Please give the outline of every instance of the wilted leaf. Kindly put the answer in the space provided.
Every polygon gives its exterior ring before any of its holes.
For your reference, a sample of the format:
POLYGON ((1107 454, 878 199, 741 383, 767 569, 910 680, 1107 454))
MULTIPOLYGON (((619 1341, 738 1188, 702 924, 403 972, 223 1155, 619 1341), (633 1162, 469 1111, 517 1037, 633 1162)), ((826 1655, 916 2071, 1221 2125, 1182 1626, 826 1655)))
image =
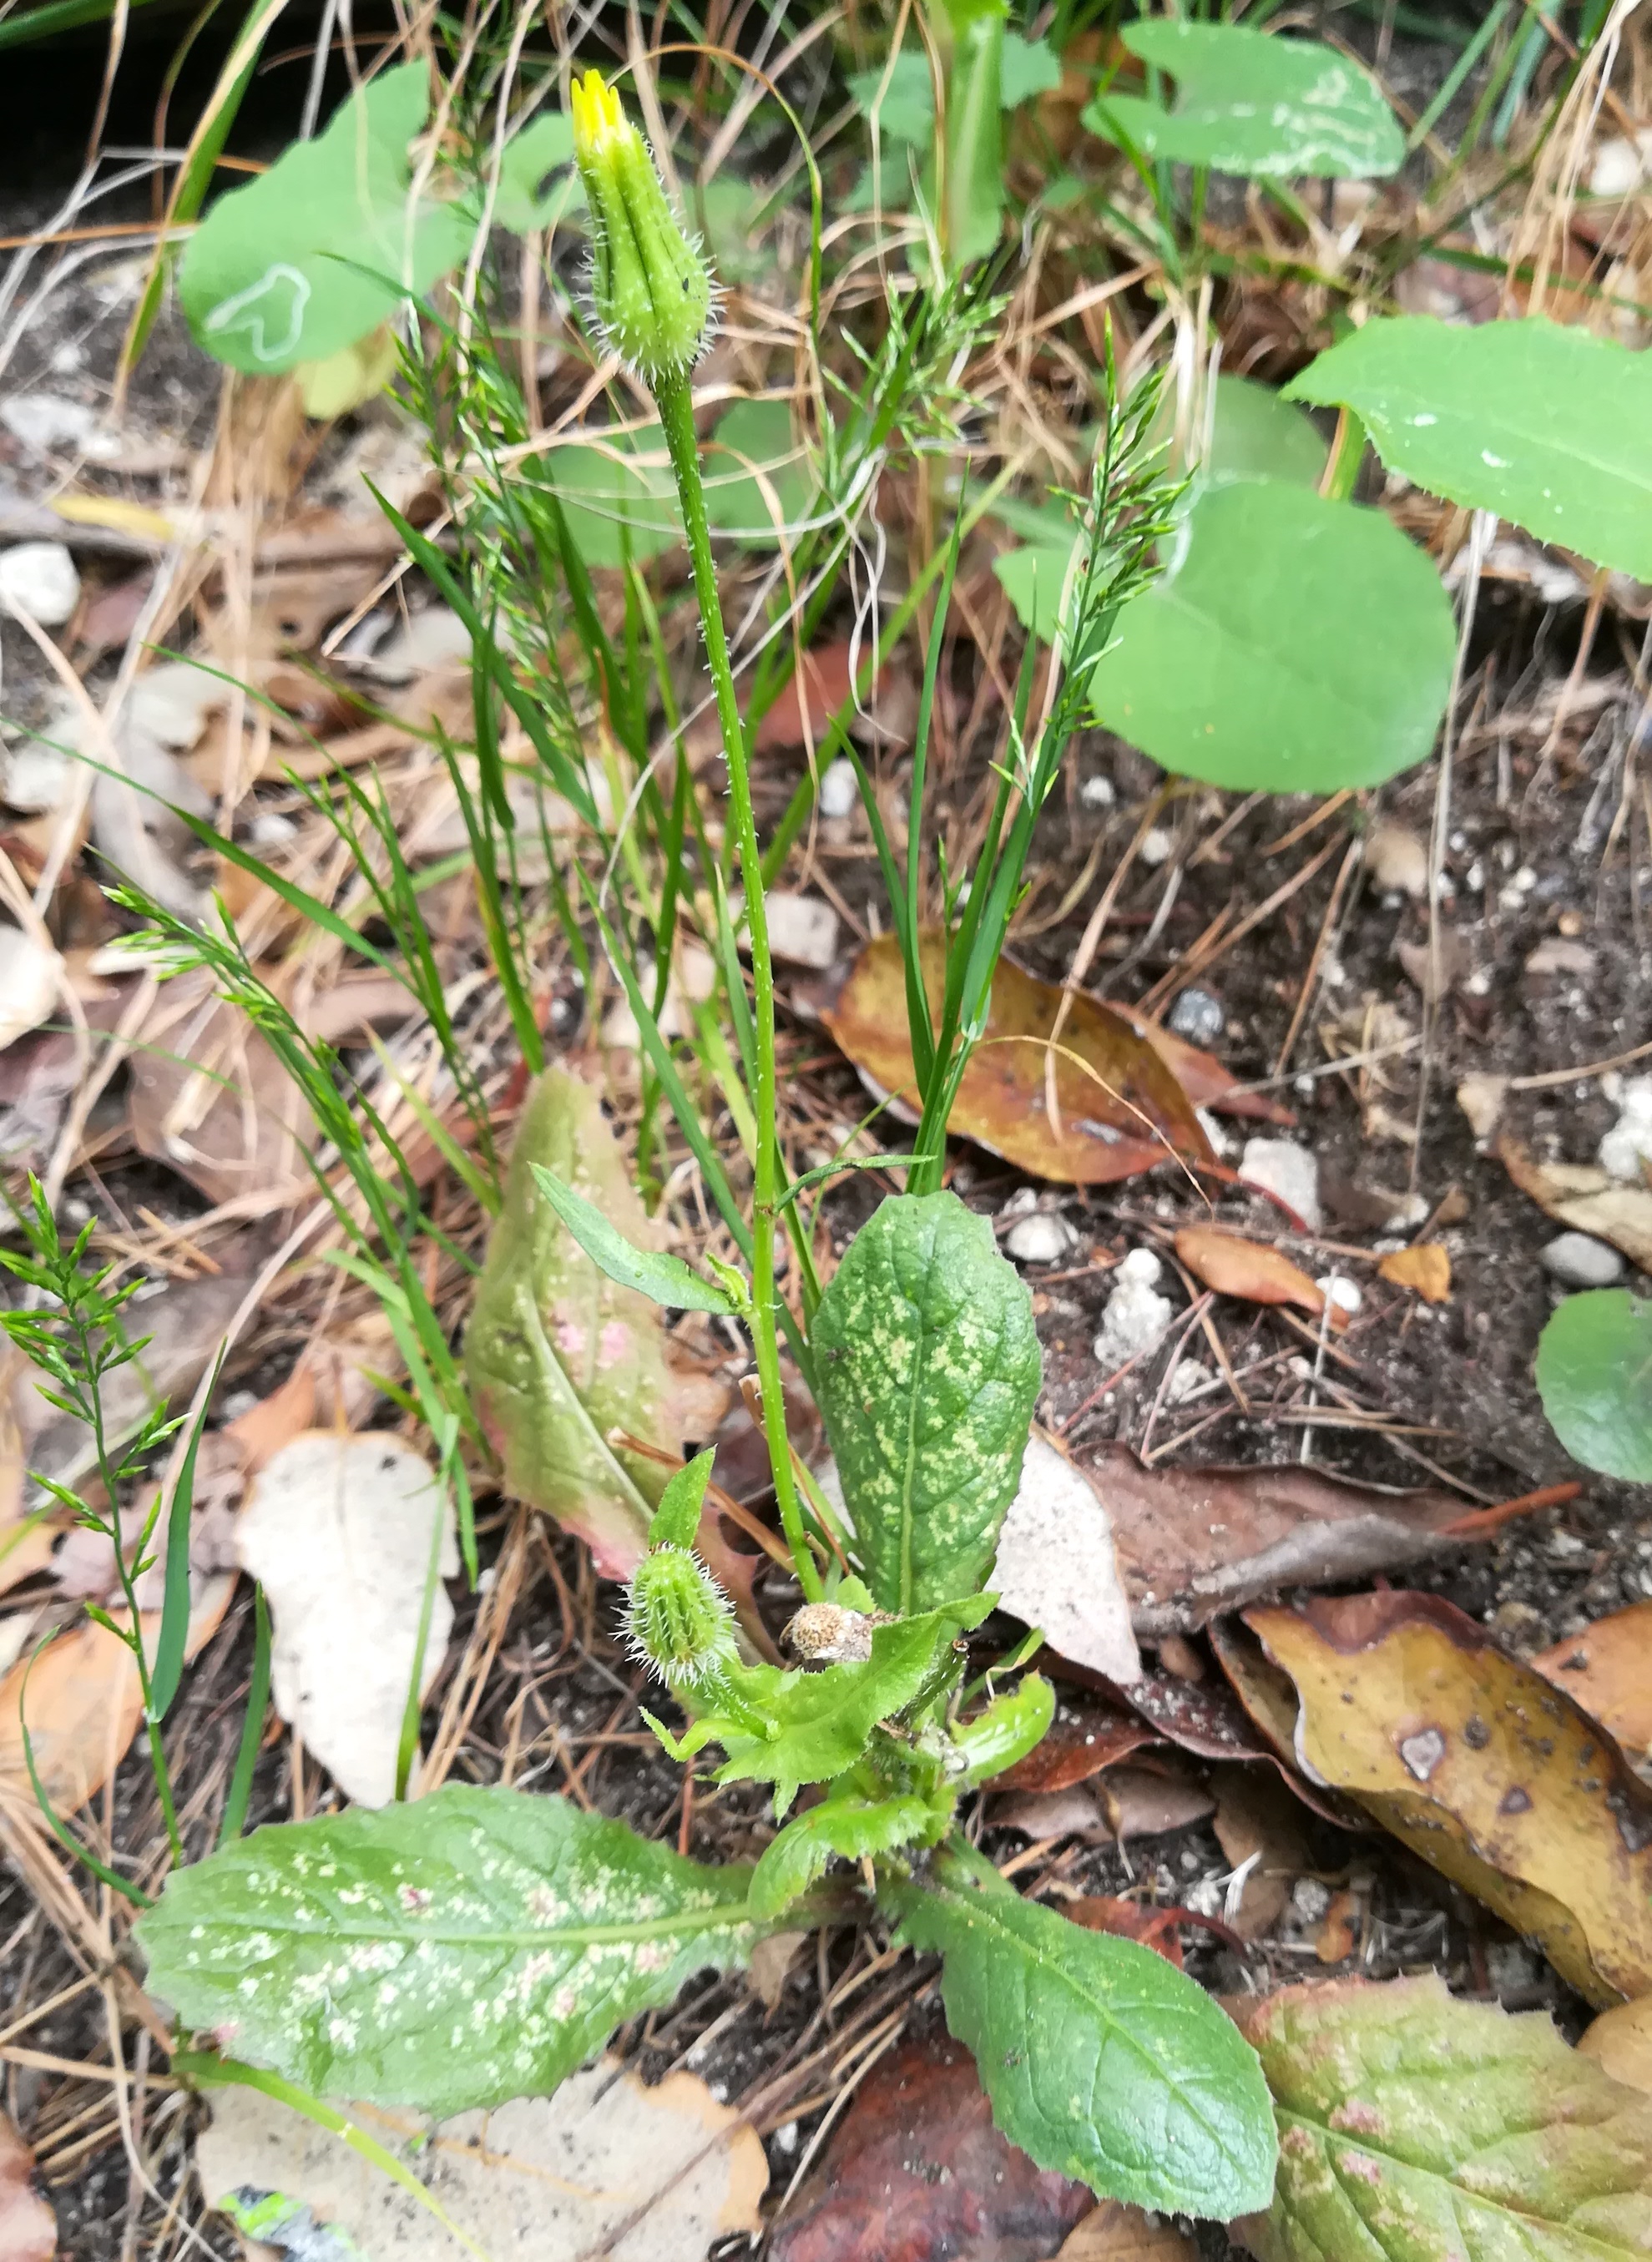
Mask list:
POLYGON ((1404 159, 1404 138, 1381 88, 1360 65, 1324 43, 1269 35, 1244 25, 1167 21, 1130 25, 1119 34, 1125 47, 1152 68, 1171 74, 1178 83, 1174 105, 1104 90, 1084 115, 1084 124, 1109 141, 1123 133, 1149 156, 1243 176, 1376 176, 1394 173, 1404 159))
POLYGON ((1320 356, 1287 388, 1291 396, 1322 405, 1347 404, 1361 417, 1384 461, 1422 488, 1469 508, 1483 508, 1604 566, 1652 579, 1652 372, 1642 354, 1578 327, 1563 327, 1540 316, 1466 325, 1417 315, 1370 321, 1320 356))
POLYGON ((1629 1752, 1640 1758, 1652 1750, 1652 1601, 1644 1601, 1607 1617, 1559 1642, 1531 1660, 1533 1668, 1559 1687, 1629 1752))
POLYGON ((554 1067, 540 1079, 524 1106, 466 1337, 465 1364, 480 1418, 502 1462, 506 1490, 551 1514, 588 1542, 600 1573, 626 1577, 645 1550, 648 1522, 670 1470, 607 1442, 615 1430, 677 1452, 682 1439, 672 1435, 661 1315, 643 1296, 609 1279, 580 1248, 534 1183, 532 1164, 544 1166, 599 1209, 624 1240, 643 1248, 656 1235, 634 1192, 594 1087, 554 1067))
MULTIPOLYGON (((1165 1835, 1208 1819, 1214 1811, 1214 1799, 1208 1788, 1171 1768, 1150 1765, 1118 1768, 1066 1790, 1042 1793, 1012 1792, 994 1802, 991 1815, 994 1826, 1020 1831, 1035 1840, 1072 1834, 1085 1835, 1094 1843, 1165 1835)), ((1100 1929, 1121 1930, 1118 1926, 1102 1926, 1100 1929)))
MULTIPOLYGON (((351 1800, 380 1805, 395 1795, 398 1747, 415 1660, 436 1518, 443 1522, 438 1571, 444 1577, 458 1571, 452 1507, 429 1463, 391 1434, 343 1435, 318 1430, 278 1450, 257 1477, 234 1530, 239 1560, 267 1593, 272 1622, 271 1689, 278 1709, 351 1800)), ((418 1676, 422 1693, 440 1670, 453 1619, 453 1607, 438 1575, 418 1676)))
POLYGON ((1499 1139, 1496 1149, 1516 1185, 1559 1222, 1614 1244, 1644 1271, 1652 1272, 1652 1187, 1618 1180, 1599 1166, 1540 1163, 1510 1135, 1499 1139))
POLYGON ((419 1801, 263 1829, 169 1877, 161 1898, 138 1925, 151 1985, 190 2028, 210 2029, 238 2057, 272 2066, 308 2090, 448 2114, 552 2091, 636 2012, 669 2002, 695 1970, 742 1965, 757 1934, 746 1913, 749 1869, 702 1867, 561 1798, 451 1784, 419 1801))
MULTIPOLYGON (((1214 1159, 1193 1105, 1154 1046, 1139 1035, 1126 1017, 1082 993, 1072 994, 1055 1056, 1053 1080, 1059 1128, 1048 1112, 1046 1084, 1050 1034, 1065 993, 1004 959, 994 976, 986 1034, 967 1067, 948 1127, 1037 1177, 1078 1184, 1105 1184, 1139 1174, 1176 1153, 1198 1164, 1214 1159)), ((906 1023, 904 969, 898 940, 891 933, 865 947, 824 1019, 834 1040, 880 1094, 891 1093, 911 1111, 917 1095, 906 1023)), ((942 969, 941 941, 931 936, 923 944, 924 979, 934 1006, 940 999, 942 969)))
POLYGON ((1278 2184, 1270 2209, 1233 2228, 1259 2262, 1324 2262, 1361 2255, 1375 2262, 1463 2262, 1467 2257, 1540 2262, 1623 2262, 1652 2253, 1652 2104, 1567 2047, 1545 2013, 1511 2016, 1495 2006, 1455 2001, 1435 1976, 1373 1984, 1343 1980, 1234 2001, 1233 2013, 1260 2053, 1280 2126, 1278 2184))
POLYGON ((1149 1949, 1106 1934, 1089 1933, 1009 1889, 981 1859, 949 1850, 934 1856, 927 1874, 894 1890, 905 1940, 916 1948, 942 1954, 942 1997, 950 2028, 972 2049, 999 2127, 1037 2162, 1080 2177, 1100 2194, 1155 2208, 1226 2217, 1264 2203, 1272 2186, 1275 2141, 1266 2090, 1254 2057, 1205 1992, 1149 1949))
POLYGON ((1410 1848, 1540 1945, 1561 1974, 1595 2004, 1652 1991, 1652 1793, 1635 1778, 1614 1743, 1561 1689, 1498 1650, 1471 1619, 1436 1596, 1392 1591, 1250 1611, 1245 1617, 1271 1659, 1289 1675, 1302 1709, 1295 1736, 1299 1758, 1318 1780, 1350 1794, 1410 1848))
POLYGON ((1452 1271, 1448 1251, 1439 1243, 1425 1243, 1389 1252, 1381 1259, 1377 1269, 1381 1279, 1413 1291, 1425 1301, 1435 1305, 1450 1300, 1452 1271))
MULTIPOLYGON (((579 2262, 598 2251, 617 2262, 698 2262, 711 2243, 733 2232, 756 2233, 768 2168, 760 2139, 734 2107, 718 2103, 698 2076, 677 2071, 653 2087, 607 2057, 568 2079, 553 2100, 525 2097, 431 2126, 424 2117, 352 2107, 350 2114, 377 2143, 410 2161, 437 2206, 495 2262, 531 2252, 531 2262, 579 2262)), ((265 2210, 255 2236, 307 2262, 316 2222, 354 2242, 354 2252, 393 2262, 455 2262, 459 2251, 436 2216, 337 2137, 249 2086, 225 2086, 211 2092, 212 2126, 197 2141, 195 2168, 209 2205, 238 2196, 233 2214, 247 2230, 245 2194, 284 2193, 293 2201, 294 2237, 271 2232, 265 2210)))
MULTIPOLYGON (((1202 1285, 1220 1293, 1261 1304, 1294 1306, 1317 1317, 1326 1309, 1326 1299, 1314 1281, 1277 1250, 1213 1227, 1191 1227, 1176 1233, 1174 1244, 1177 1256, 1202 1285)), ((1330 1314, 1333 1328, 1346 1327, 1346 1315, 1333 1303, 1330 1314)))
POLYGON ((857 1556, 878 1608, 910 1613, 982 1588, 991 1574, 1002 1521, 1019 1487, 1028 1430, 1042 1372, 1028 1289, 998 1250, 989 1221, 968 1211, 954 1193, 888 1198, 854 1238, 820 1301, 813 1328, 819 1401, 855 1531, 857 1556))
POLYGON ((1093 1460, 1093 1479, 1110 1508, 1118 1560, 1137 1633, 1145 1638, 1195 1632, 1216 1616, 1285 1587, 1355 1580, 1422 1560, 1454 1543, 1440 1534, 1464 1512, 1461 1500, 1440 1489, 1389 1491, 1300 1466, 1145 1467, 1128 1448, 1115 1444, 1093 1460))
POLYGON ((1652 1300, 1641 1300, 1625 1290, 1598 1289, 1563 1299, 1544 1328, 1537 1354, 1536 1378, 1545 1412, 1562 1446, 1583 1465, 1628 1482, 1652 1483, 1652 1300))
POLYGON ((58 2225, 54 2211, 33 2186, 33 2156, 9 2118, 0 2114, 0 2252, 11 2262, 51 2262, 58 2249, 58 2225))
POLYGON ((1000 1607, 1042 1631, 1050 1646, 1063 1655, 1124 1683, 1136 1679, 1141 1668, 1126 1597, 1121 1586, 1107 1509, 1090 1478, 1036 1431, 1028 1437, 1019 1489, 1004 1521, 992 1577, 1000 1607))
POLYGON ((797 2210, 783 2217, 770 2250, 776 2262, 953 2262, 972 2255, 985 2262, 1042 2262, 1062 2234, 1093 2206, 1087 2186, 1039 2168, 997 2129, 975 2065, 962 2044, 906 2044, 871 2071, 834 2133, 819 2172, 800 2195, 797 2210))
POLYGON ((1380 782, 1429 755, 1447 695, 1455 639, 1452 611, 1432 560, 1378 510, 1337 501, 1284 481, 1238 481, 1204 493, 1178 534, 1171 568, 1122 615, 1116 640, 1091 678, 1096 717, 1170 770, 1229 790, 1321 793, 1380 782))

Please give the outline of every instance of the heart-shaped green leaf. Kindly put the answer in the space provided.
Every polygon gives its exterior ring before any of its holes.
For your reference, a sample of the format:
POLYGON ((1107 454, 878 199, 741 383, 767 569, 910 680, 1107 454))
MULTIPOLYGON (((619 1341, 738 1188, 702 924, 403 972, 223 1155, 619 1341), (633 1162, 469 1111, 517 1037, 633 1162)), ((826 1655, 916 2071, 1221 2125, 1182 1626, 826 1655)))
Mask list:
POLYGON ((819 1398, 868 1586, 880 1608, 908 1614, 985 1585, 1004 1516, 1014 1496, 1042 1367, 1028 1290, 998 1250, 990 1224, 949 1192, 887 1199, 851 1243, 820 1301, 812 1334, 819 1398))
POLYGON ((1652 1484, 1652 1300, 1641 1300, 1625 1289, 1591 1291, 1569 1296, 1558 1307, 1541 1332, 1535 1372, 1545 1412, 1562 1446, 1583 1465, 1625 1481, 1652 1484))
POLYGON ((1360 416, 1384 462, 1425 489, 1465 507, 1489 510, 1598 564, 1652 580, 1652 356, 1537 316, 1464 327, 1425 315, 1369 322, 1315 360, 1286 388, 1288 398, 1350 407, 1360 416))
POLYGON ((276 2069, 310 2091, 449 2114, 552 2089, 636 2012, 668 2002, 696 1970, 742 1965, 758 1935, 747 1910, 749 1869, 703 1867, 558 1797, 451 1784, 419 1801, 260 1830, 194 1866, 175 1870, 140 1929, 151 1985, 187 2028, 212 2031, 227 2051, 276 2069))
POLYGON ((338 355, 395 313, 408 292, 418 296, 465 255, 474 232, 474 218, 458 205, 411 194, 408 148, 429 112, 429 76, 424 63, 408 63, 370 81, 343 104, 320 137, 292 145, 265 175, 220 198, 187 247, 180 275, 180 299, 198 342, 218 359, 250 374, 268 376, 338 355))
POLYGON ((1097 717, 1170 770, 1230 790, 1324 793, 1381 782, 1429 755, 1447 696, 1455 643, 1453 614, 1432 562, 1378 511, 1332 501, 1290 483, 1237 481, 1204 493, 1175 537, 1166 572, 1121 616, 1115 644, 1091 678, 1097 717))
POLYGON ((794 437, 790 404, 783 400, 760 400, 739 403, 718 421, 704 455, 705 500, 711 527, 753 548, 774 548, 786 528, 803 517, 817 484, 809 450, 794 437))
POLYGON ((1323 43, 1280 37, 1232 25, 1164 19, 1127 25, 1119 36, 1142 61, 1176 78, 1177 96, 1172 108, 1139 97, 1105 91, 1085 111, 1083 123, 1105 140, 1127 140, 1151 158, 1188 163, 1240 176, 1374 177, 1396 172, 1404 157, 1404 140, 1396 119, 1374 80, 1349 57, 1323 43))
POLYGON ((1209 1996, 1163 1957, 1135 1942, 1086 1929, 1006 1887, 985 1861, 949 1845, 924 1876, 887 1889, 908 1945, 942 1955, 942 1994, 949 2028, 973 2050, 999 2127, 1040 2166, 1084 2181, 1098 2193, 1150 2208, 1224 2218, 1266 2205, 1273 2188, 1276 2147, 1270 2100, 1255 2053, 1209 1996))

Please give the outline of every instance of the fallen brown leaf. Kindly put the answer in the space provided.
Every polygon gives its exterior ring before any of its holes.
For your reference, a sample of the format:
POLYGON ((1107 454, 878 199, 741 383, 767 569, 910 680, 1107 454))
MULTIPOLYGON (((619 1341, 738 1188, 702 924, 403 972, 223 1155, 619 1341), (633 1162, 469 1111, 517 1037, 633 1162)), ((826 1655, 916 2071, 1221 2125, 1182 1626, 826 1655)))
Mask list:
POLYGON ((1038 2168, 996 2129, 973 2061, 963 2046, 946 2039, 935 2045, 907 2044, 874 2068, 857 2093, 795 2213, 783 2219, 769 2248, 775 2262, 962 2262, 966 2256, 989 2262, 1040 2262, 1095 2203, 1087 2186, 1038 2168))
POLYGON ((1313 1864, 1298 1803, 1274 1771, 1229 1765, 1216 1769, 1215 1779, 1216 1803, 1213 1828, 1226 1858, 1236 1869, 1255 1855, 1255 1864, 1244 1879, 1238 1907, 1229 1920, 1243 1940, 1257 1940, 1273 1932, 1289 1905, 1294 1884, 1313 1864))
POLYGON ((1112 1007, 1158 1053, 1194 1106, 1235 1117, 1266 1121, 1288 1128, 1298 1120, 1292 1110, 1266 1094, 1244 1088, 1234 1076, 1211 1055, 1173 1034, 1161 1023, 1125 1005, 1112 1007))
POLYGON ((1136 1631, 1143 1639, 1195 1632, 1217 1615, 1286 1587, 1355 1580, 1407 1566, 1453 1544, 1442 1531, 1462 1513, 1462 1501, 1439 1488, 1398 1493, 1361 1485, 1301 1466, 1145 1467, 1128 1448, 1115 1444, 1090 1464, 1093 1479, 1112 1515, 1116 1554, 1136 1631))
POLYGON ((1084 2218, 1060 2249, 1055 2262, 1199 2262, 1200 2250, 1170 2220, 1113 2200, 1103 2200, 1084 2218))
POLYGON ((1322 1965, 1345 1962, 1354 1952, 1359 1939, 1360 1909, 1356 1897, 1346 1890, 1333 1893, 1316 1938, 1315 1953, 1322 1965))
POLYGON ((1498 1649, 1467 1615, 1434 1595, 1388 1591, 1248 1611, 1245 1621, 1292 1683, 1301 1709, 1294 1739, 1299 1759, 1323 1781, 1351 1795, 1401 1841, 1540 1945, 1561 1974, 1596 2005, 1652 1991, 1652 1792, 1635 1777, 1617 1747, 1567 1695, 1498 1649))
POLYGON ((0 2253, 10 2262, 50 2262, 58 2248, 58 2223, 54 2209, 33 2186, 33 2155, 9 2118, 0 2114, 0 2253))
MULTIPOLYGON (((1173 1243, 1178 1257, 1203 1286, 1221 1293, 1259 1304, 1295 1306, 1317 1317, 1326 1310, 1326 1298, 1317 1284, 1279 1250, 1213 1227, 1196 1226, 1178 1231, 1173 1243)), ((1330 1307, 1331 1327, 1345 1328, 1348 1315, 1334 1303, 1330 1307)))
POLYGON ((1612 1243, 1642 1270, 1652 1273, 1652 1186, 1622 1182, 1598 1166, 1540 1163, 1513 1138, 1504 1135, 1495 1149, 1515 1184, 1557 1221, 1612 1243))
POLYGON ((992 1826, 1020 1831, 1033 1840, 1078 1834, 1098 1843, 1163 1835, 1205 1819, 1214 1810, 1214 1797, 1206 1786, 1178 1773, 1151 1771, 1147 1768, 1120 1767, 1083 1783, 1047 1793, 1011 1792, 993 1800, 992 1826))
POLYGON ((1443 1244, 1425 1243, 1387 1253, 1378 1265, 1379 1277, 1389 1283, 1412 1290, 1425 1301, 1434 1305, 1450 1300, 1452 1274, 1450 1257, 1443 1244))
POLYGON ((1580 2053, 1595 2060, 1615 2081, 1652 2095, 1652 1995, 1613 2006, 1598 2014, 1576 2045, 1580 2053))
POLYGON ((1154 1951, 1181 1970, 1184 1960, 1178 1928, 1182 1921, 1198 1921, 1192 1912, 1177 1907, 1147 1905, 1109 1895, 1097 1895, 1063 1904, 1063 1913, 1083 1927, 1135 1941, 1154 1951))
MULTIPOLYGON (((1067 993, 1004 960, 994 979, 987 1030, 963 1077, 949 1127, 1039 1178, 1080 1185, 1107 1184, 1146 1171, 1174 1154, 1201 1166, 1215 1159, 1191 1100, 1161 1056, 1121 1014, 1081 993, 1067 993), (1070 1005, 1055 1054, 1049 1041, 1064 998, 1070 1005), (1051 1060, 1058 1129, 1047 1106, 1047 1069, 1051 1060)), ((907 1039, 903 963, 897 936, 878 937, 862 951, 823 1018, 835 1041, 880 1095, 893 1094, 910 1114, 915 1096, 914 1072, 907 1039)), ((939 1001, 942 975, 941 944, 932 935, 922 946, 924 976, 933 1004, 939 1001)))
POLYGON ((141 1152, 177 1171, 215 1205, 242 1198, 270 1212, 289 1205, 314 1184, 303 1158, 320 1138, 314 1115, 267 1041, 234 1007, 211 996, 206 976, 183 976, 164 986, 133 1051, 129 1106, 133 1135, 141 1152))
POLYGON ((1533 1668, 1562 1689, 1630 1752, 1640 1757, 1652 1751, 1652 1602, 1647 1600, 1604 1618, 1531 1659, 1533 1668))
POLYGON ((1050 1731, 1031 1754, 994 1780, 994 1789, 1042 1793, 1059 1791, 1083 1783, 1134 1751, 1156 1740, 1154 1732, 1140 1718, 1118 1705, 1086 1693, 1062 1691, 1050 1731))

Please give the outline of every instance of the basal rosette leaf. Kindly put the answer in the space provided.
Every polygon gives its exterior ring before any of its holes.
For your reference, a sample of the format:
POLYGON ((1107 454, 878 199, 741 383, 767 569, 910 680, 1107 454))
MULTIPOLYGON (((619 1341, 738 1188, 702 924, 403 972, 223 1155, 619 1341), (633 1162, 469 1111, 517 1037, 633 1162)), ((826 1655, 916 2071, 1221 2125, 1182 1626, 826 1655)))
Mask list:
POLYGON ((184 2028, 209 2031, 234 2056, 269 2065, 309 2091, 449 2114, 552 2090, 636 2012, 668 2002, 696 1970, 741 1966, 760 1934, 747 1909, 750 1869, 703 1868, 559 1797, 451 1785, 418 1802, 262 1829, 193 1866, 176 1870, 138 1928, 151 1991, 171 2005, 184 2028))
POLYGON ((889 1198, 855 1238, 821 1300, 812 1334, 821 1405, 869 1588, 880 1608, 909 1614, 987 1582, 1003 1518, 1014 1495, 1042 1368, 1028 1290, 998 1251, 990 1225, 949 1192, 889 1198))
POLYGON ((886 1889, 908 1945, 942 1955, 942 1994, 949 2028, 973 2050, 999 2127, 1040 2166, 1086 2181, 1099 2194, 1151 2208, 1224 2218, 1264 2206, 1272 2193, 1276 2145, 1268 2093, 1254 2051, 1216 2002, 1164 1958, 1134 1942, 1086 1929, 1007 1888, 986 1862, 954 1844, 936 1857, 928 1873, 886 1889))
POLYGON ((1259 2262, 1322 2262, 1360 2256, 1374 2262, 1619 2262, 1652 2254, 1652 2100, 1620 2084, 1563 2042, 1544 2013, 1511 2016, 1496 2006, 1455 2001, 1435 1976, 1373 1985, 1354 1981, 1287 1988, 1267 1998, 1236 2000, 1233 2013, 1260 2054, 1280 2130, 1279 2176, 1272 2205, 1236 2229, 1259 2262))

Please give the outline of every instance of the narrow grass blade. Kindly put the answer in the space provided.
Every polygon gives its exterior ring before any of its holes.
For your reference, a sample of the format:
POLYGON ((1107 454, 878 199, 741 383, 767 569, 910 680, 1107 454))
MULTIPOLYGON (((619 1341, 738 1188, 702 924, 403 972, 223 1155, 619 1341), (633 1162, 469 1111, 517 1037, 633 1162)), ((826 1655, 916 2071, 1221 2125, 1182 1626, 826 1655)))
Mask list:
POLYGON ((218 1838, 219 1848, 238 1839, 242 1832, 249 1803, 253 1776, 263 1737, 264 1717, 268 1703, 271 1673, 271 1636, 268 1608, 262 1587, 255 1587, 255 1652, 240 1744, 218 1838))
POLYGON ((164 1719, 181 1683, 191 1616, 190 1539, 195 1471, 198 1448, 223 1364, 224 1351, 220 1347, 200 1411, 191 1430, 170 1504, 167 1529, 163 1599, 160 1629, 150 1671, 148 1718, 157 1723, 164 1719))

